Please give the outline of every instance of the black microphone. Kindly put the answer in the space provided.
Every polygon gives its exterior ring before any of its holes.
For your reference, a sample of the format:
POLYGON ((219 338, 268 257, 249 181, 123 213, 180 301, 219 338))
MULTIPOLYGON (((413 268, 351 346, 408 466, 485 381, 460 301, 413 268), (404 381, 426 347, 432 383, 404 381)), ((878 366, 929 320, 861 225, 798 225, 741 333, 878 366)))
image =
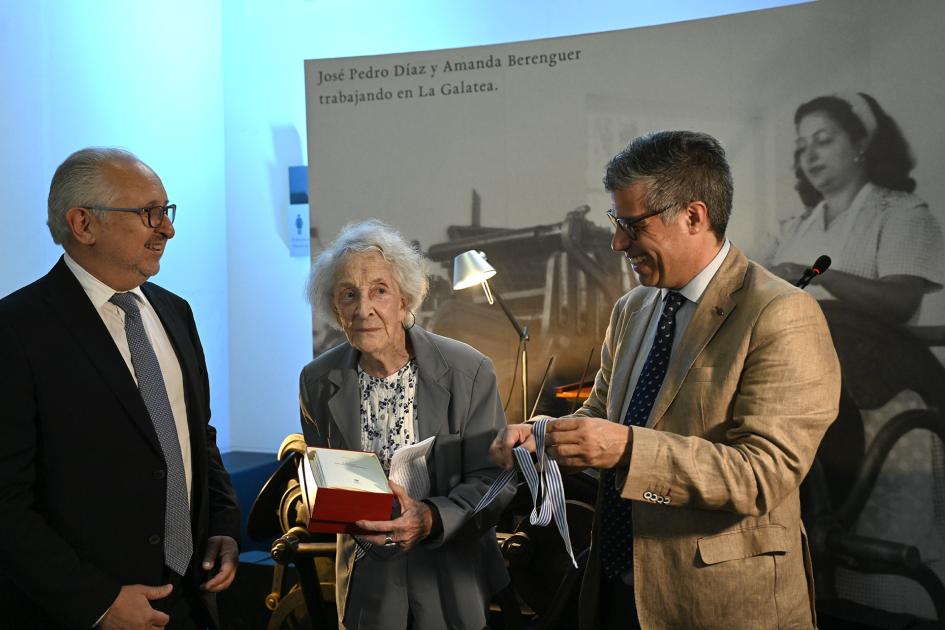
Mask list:
POLYGON ((812 266, 804 272, 800 279, 794 285, 801 288, 805 288, 814 277, 822 274, 831 266, 831 258, 826 255, 821 255, 816 260, 812 266))

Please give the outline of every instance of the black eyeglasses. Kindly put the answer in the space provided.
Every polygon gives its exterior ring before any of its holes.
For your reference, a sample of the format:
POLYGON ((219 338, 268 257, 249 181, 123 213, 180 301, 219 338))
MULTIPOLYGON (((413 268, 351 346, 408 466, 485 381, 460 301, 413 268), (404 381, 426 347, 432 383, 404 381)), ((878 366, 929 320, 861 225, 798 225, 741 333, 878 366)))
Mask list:
POLYGON ((661 214, 679 205, 677 202, 660 209, 646 213, 640 216, 631 218, 625 217, 617 217, 613 208, 607 210, 606 214, 613 225, 615 229, 620 229, 632 240, 637 240, 640 233, 640 223, 647 219, 661 214))
POLYGON ((146 218, 146 221, 149 227, 156 228, 162 225, 165 215, 172 225, 176 215, 176 204, 165 204, 139 208, 123 208, 96 206, 85 208, 89 210, 111 212, 125 212, 136 213, 146 218))

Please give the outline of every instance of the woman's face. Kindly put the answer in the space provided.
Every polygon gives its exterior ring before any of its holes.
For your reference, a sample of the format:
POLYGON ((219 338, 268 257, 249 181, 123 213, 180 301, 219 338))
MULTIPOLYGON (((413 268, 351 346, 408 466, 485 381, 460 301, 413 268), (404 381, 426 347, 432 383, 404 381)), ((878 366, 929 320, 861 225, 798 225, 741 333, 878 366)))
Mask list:
POLYGON ((796 153, 798 165, 812 186, 823 194, 837 190, 861 181, 864 174, 864 168, 860 156, 864 147, 862 141, 854 142, 846 131, 824 112, 815 111, 802 118, 797 127, 796 153))
POLYGON ((365 354, 380 357, 389 352, 403 351, 406 347, 406 338, 403 324, 406 313, 406 301, 394 279, 392 265, 376 252, 347 254, 334 287, 333 304, 337 319, 351 345, 365 354))

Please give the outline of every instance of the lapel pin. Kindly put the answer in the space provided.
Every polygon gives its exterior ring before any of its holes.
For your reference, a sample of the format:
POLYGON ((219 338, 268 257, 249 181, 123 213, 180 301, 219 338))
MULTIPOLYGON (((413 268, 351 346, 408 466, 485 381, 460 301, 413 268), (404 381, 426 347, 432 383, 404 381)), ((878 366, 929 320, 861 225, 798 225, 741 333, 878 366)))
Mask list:
POLYGON ((713 310, 716 315, 720 317, 725 315, 725 310, 718 306, 715 306, 713 310))

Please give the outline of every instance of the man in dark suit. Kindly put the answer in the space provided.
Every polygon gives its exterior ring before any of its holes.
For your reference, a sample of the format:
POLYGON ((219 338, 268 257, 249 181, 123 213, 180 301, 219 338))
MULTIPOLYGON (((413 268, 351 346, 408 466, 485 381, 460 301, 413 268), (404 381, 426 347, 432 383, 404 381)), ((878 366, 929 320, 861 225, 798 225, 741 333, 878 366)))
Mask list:
POLYGON ((46 276, 0 300, 0 540, 0 626, 18 628, 206 628, 211 625, 212 594, 228 587, 236 574, 239 510, 210 425, 209 390, 205 361, 190 307, 182 298, 146 281, 158 272, 166 244, 174 235, 175 206, 170 204, 159 176, 132 154, 118 149, 84 149, 73 154, 57 169, 50 186, 48 223, 53 239, 66 253, 46 276))

